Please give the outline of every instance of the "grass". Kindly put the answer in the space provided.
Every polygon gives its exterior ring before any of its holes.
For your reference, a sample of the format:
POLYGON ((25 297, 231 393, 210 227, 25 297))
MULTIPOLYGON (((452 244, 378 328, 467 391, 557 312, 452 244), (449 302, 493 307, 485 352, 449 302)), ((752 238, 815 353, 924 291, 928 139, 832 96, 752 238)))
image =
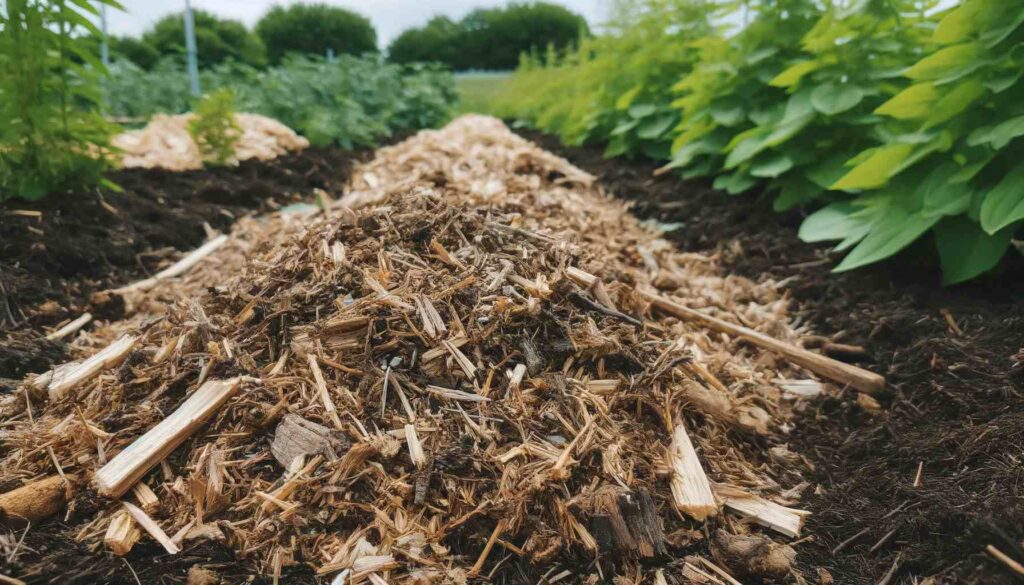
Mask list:
POLYGON ((508 72, 476 72, 456 74, 456 87, 460 98, 457 107, 457 114, 471 113, 493 114, 492 107, 494 98, 503 91, 510 76, 508 72))

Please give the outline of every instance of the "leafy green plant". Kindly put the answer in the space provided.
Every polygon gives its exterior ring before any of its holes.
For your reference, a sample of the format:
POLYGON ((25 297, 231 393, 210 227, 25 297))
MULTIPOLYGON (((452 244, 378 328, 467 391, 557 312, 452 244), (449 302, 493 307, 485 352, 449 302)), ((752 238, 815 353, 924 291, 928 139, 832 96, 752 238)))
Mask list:
MULTIPOLYGON (((342 55, 331 64, 318 57, 290 57, 280 66, 262 70, 236 63, 219 65, 201 72, 202 86, 207 89, 229 88, 234 95, 238 111, 257 113, 273 117, 304 135, 315 145, 338 144, 346 148, 374 145, 390 134, 437 126, 447 120, 457 99, 452 74, 436 67, 424 65, 399 65, 386 63, 379 57, 357 57, 342 55)), ((186 74, 180 63, 164 61, 148 72, 125 62, 115 63, 109 91, 111 113, 118 116, 143 117, 158 113, 183 113, 191 107, 186 74)))
POLYGON ((121 8, 114 0, 78 1, 48 0, 8 0, 0 14, 0 121, 0 199, 11 197, 38 199, 55 190, 84 187, 99 184, 109 164, 106 154, 110 128, 98 112, 100 97, 99 78, 107 72, 79 32, 86 31, 100 35, 86 14, 96 13, 98 4, 121 8))
POLYGON ((1024 142, 1024 0, 967 0, 941 11, 933 0, 768 0, 681 2, 638 0, 626 3, 622 26, 552 66, 527 56, 509 83, 498 111, 556 133, 569 142, 605 142, 608 156, 637 154, 668 161, 663 170, 676 169, 687 177, 712 177, 715 187, 734 194, 755 190, 773 195, 776 209, 824 206, 806 219, 799 234, 807 241, 839 240, 836 250, 848 252, 836 270, 849 270, 888 258, 928 234, 932 234, 947 284, 964 281, 993 268, 1010 247, 1011 237, 1024 221, 1024 165, 1014 153, 1024 142), (742 22, 736 30, 710 27, 709 22, 742 22), (638 50, 635 39, 646 39, 646 47, 638 50))
POLYGON ((195 109, 194 117, 189 123, 189 133, 198 147, 205 163, 217 165, 224 165, 233 157, 241 129, 235 119, 235 103, 234 96, 230 89, 221 88, 203 97, 195 109))

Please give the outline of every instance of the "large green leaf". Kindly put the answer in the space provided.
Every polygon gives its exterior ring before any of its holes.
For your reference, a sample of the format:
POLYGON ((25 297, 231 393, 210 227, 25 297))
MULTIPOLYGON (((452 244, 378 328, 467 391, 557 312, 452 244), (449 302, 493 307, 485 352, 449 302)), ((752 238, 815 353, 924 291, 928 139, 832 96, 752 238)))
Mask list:
POLYGON ((941 96, 933 105, 925 121, 925 127, 931 127, 946 122, 962 113, 988 92, 980 79, 970 79, 959 84, 950 91, 941 96))
POLYGON ((811 103, 816 110, 827 115, 835 115, 850 110, 859 104, 864 99, 864 91, 859 87, 848 83, 838 84, 829 82, 815 87, 811 94, 811 103))
POLYGON ((967 139, 968 144, 972 146, 987 144, 998 150, 1003 148, 1012 140, 1020 136, 1024 135, 1024 114, 1007 120, 996 125, 983 127, 972 132, 967 139))
POLYGON ((711 104, 709 111, 712 118, 715 122, 723 126, 730 127, 734 126, 744 120, 746 116, 746 111, 743 102, 734 96, 729 96, 721 100, 717 100, 711 104))
POLYGON ((762 160, 753 162, 750 168, 750 175, 762 178, 774 178, 779 176, 793 168, 794 162, 789 156, 784 153, 775 153, 762 160))
POLYGON ((916 81, 935 80, 949 76, 959 69, 970 66, 977 61, 983 49, 977 43, 969 42, 943 48, 920 60, 905 73, 907 77, 916 81))
POLYGON ((899 170, 906 159, 913 153, 915 146, 908 144, 892 144, 876 149, 872 155, 852 169, 830 188, 834 190, 848 190, 871 189, 882 187, 888 182, 889 178, 899 170))
POLYGON ((1017 221, 1024 218, 1024 164, 1020 164, 1011 171, 990 191, 985 195, 980 212, 980 222, 982 227, 987 233, 992 234, 1017 221))
POLYGON ((776 87, 788 87, 797 84, 806 75, 822 67, 824 64, 816 60, 804 60, 795 63, 772 79, 769 84, 776 87))
POLYGON ((927 216, 944 216, 961 214, 967 210, 971 202, 973 191, 967 184, 954 182, 952 179, 963 170, 955 163, 951 162, 934 169, 918 187, 923 205, 921 213, 927 216))
POLYGON ((655 139, 661 136, 673 126, 676 122, 676 115, 672 113, 664 113, 659 115, 646 117, 642 120, 637 127, 636 133, 639 138, 647 140, 655 139))
POLYGON ((993 268, 1003 256, 1010 244, 1013 228, 1009 226, 991 235, 987 233, 975 222, 964 216, 948 217, 935 226, 936 244, 939 252, 943 275, 943 283, 953 284, 969 280, 993 268))
POLYGON ((910 86, 881 105, 875 110, 876 114, 884 115, 903 120, 918 119, 923 119, 928 116, 934 104, 941 97, 939 92, 932 83, 921 83, 910 86))
MULTIPOLYGON (((889 205, 876 219, 871 225, 868 233, 833 271, 840 272, 871 264, 892 256, 910 244, 938 222, 939 217, 926 217, 919 214, 913 214, 899 206, 889 205)), ((899 197, 898 193, 891 193, 890 197, 899 197)))
POLYGON ((835 202, 807 216, 799 228, 798 237, 805 242, 815 242, 845 239, 858 233, 866 233, 866 226, 870 222, 866 222, 862 214, 858 214, 859 208, 848 202, 835 202))

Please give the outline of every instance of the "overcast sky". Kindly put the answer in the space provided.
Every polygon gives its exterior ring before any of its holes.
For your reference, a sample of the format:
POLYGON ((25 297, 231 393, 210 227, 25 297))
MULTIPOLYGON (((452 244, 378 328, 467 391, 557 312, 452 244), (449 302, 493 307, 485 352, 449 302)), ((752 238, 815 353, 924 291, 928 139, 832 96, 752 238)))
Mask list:
MULTIPOLYGON (((395 37, 406 29, 424 24, 433 16, 442 14, 455 18, 459 18, 476 7, 504 6, 507 0, 316 0, 362 13, 372 21, 377 31, 379 44, 383 49, 395 37)), ((121 0, 127 12, 111 11, 108 15, 108 26, 110 34, 138 36, 160 18, 170 13, 183 10, 185 0, 121 0)), ((223 17, 239 20, 251 27, 274 4, 293 4, 295 0, 192 0, 193 7, 207 10, 223 17)), ((583 15, 592 26, 598 24, 604 20, 610 5, 610 0, 553 0, 583 15)))

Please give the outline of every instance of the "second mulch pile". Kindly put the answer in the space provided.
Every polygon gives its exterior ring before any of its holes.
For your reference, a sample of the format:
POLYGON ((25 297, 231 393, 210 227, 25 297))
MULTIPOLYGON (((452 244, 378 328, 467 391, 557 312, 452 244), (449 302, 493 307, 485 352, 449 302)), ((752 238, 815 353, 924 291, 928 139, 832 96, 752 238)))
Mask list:
MULTIPOLYGON (((554 582, 622 578, 660 582, 727 583, 749 576, 802 579, 789 568, 795 550, 766 536, 797 538, 805 513, 792 507, 806 488, 801 457, 785 448, 793 411, 824 386, 803 371, 728 337, 670 318, 652 319, 645 291, 659 290, 686 305, 788 342, 799 338, 773 285, 720 274, 713 257, 677 251, 602 192, 589 175, 516 136, 495 119, 471 116, 387 148, 358 172, 344 200, 322 203, 318 220, 284 229, 273 221, 240 223, 231 241, 211 257, 243 266, 233 278, 213 269, 174 288, 177 300, 154 312, 161 284, 154 282, 144 314, 81 336, 75 346, 85 360, 26 381, 22 392, 4 399, 0 486, 28 485, 32 494, 0 494, 0 512, 37 519, 57 511, 72 520, 67 535, 99 555, 126 554, 145 533, 173 554, 208 540, 223 541, 249 570, 276 578, 298 564, 336 582, 459 583, 475 577, 554 582)), ((45 560, 18 564, 23 574, 51 575, 70 570, 45 560)))

